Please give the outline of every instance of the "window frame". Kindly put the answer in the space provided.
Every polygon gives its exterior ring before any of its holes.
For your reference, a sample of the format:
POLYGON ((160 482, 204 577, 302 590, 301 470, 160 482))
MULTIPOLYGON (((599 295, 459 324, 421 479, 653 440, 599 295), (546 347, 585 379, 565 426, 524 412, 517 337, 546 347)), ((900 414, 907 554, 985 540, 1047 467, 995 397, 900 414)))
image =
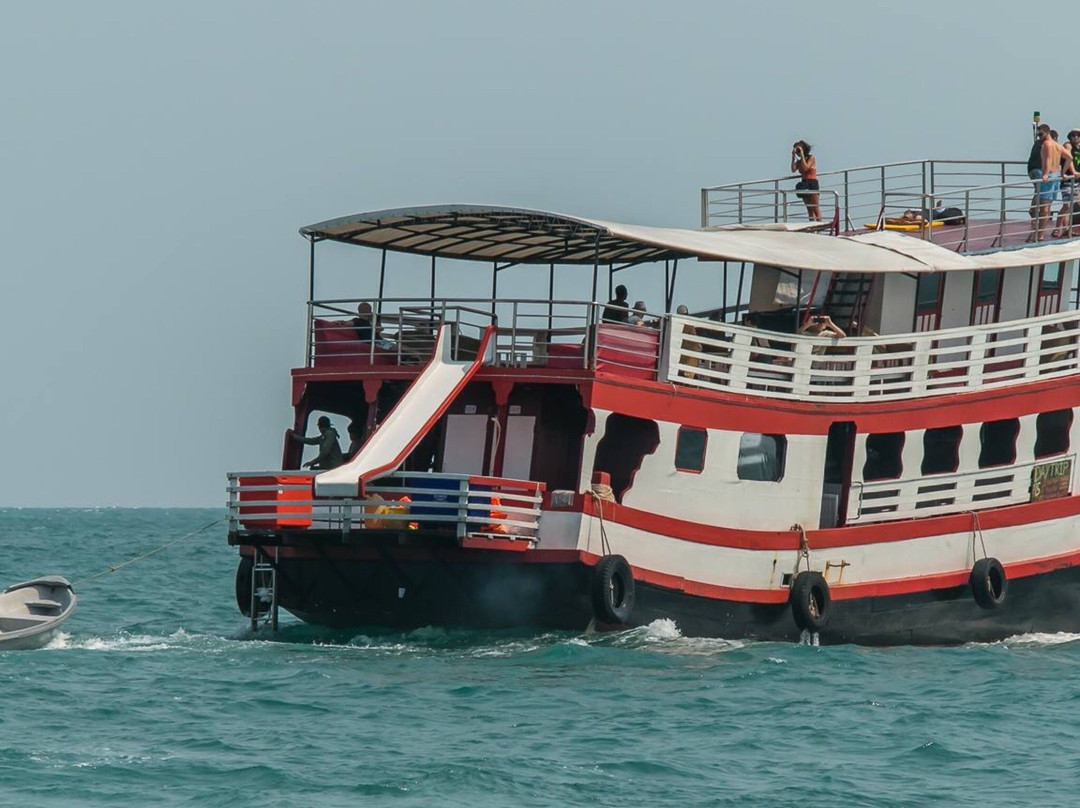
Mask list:
POLYGON ((741 481, 775 483, 781 482, 784 478, 786 471, 787 434, 769 433, 743 432, 740 436, 736 467, 737 478, 741 481), (754 477, 743 477, 740 468, 740 461, 743 457, 743 440, 749 435, 772 438, 776 441, 776 454, 777 476, 765 479, 754 477))
POLYGON ((684 425, 680 425, 676 437, 674 456, 673 460, 676 471, 686 473, 699 474, 703 473, 706 461, 708 446, 708 430, 704 428, 684 425), (683 439, 684 433, 700 433, 703 437, 700 455, 700 468, 690 468, 679 465, 680 455, 680 446, 683 439))
POLYGON ((1020 422, 1018 417, 1007 418, 981 422, 979 433, 980 449, 977 466, 980 471, 988 469, 1007 468, 1015 465, 1017 457, 1017 441, 1020 430, 1020 422), (1005 424, 1007 423, 1014 424, 1015 428, 1013 432, 1011 458, 1005 462, 997 463, 984 463, 984 454, 986 450, 986 442, 985 437, 988 427, 993 424, 1005 424))
POLYGON ((895 432, 873 433, 867 434, 863 444, 865 457, 862 466, 862 481, 866 483, 873 483, 890 481, 902 479, 904 471, 903 452, 906 444, 907 434, 904 430, 895 432), (871 439, 885 436, 899 436, 899 444, 896 450, 897 470, 895 475, 891 476, 867 478, 867 464, 869 460, 871 439))
POLYGON ((1062 409, 1047 411, 1038 413, 1036 417, 1035 430, 1036 434, 1033 455, 1035 460, 1040 460, 1057 455, 1067 454, 1071 448, 1071 432, 1075 415, 1072 408, 1062 408, 1062 409), (1042 417, 1055 415, 1066 412, 1068 416, 1064 427, 1065 447, 1056 451, 1039 453, 1040 436, 1042 432, 1039 424, 1042 417))
POLYGON ((940 474, 954 474, 959 470, 960 458, 960 449, 963 439, 963 425, 953 425, 944 427, 928 428, 924 430, 923 439, 923 455, 920 467, 920 475, 924 477, 940 474), (947 470, 931 471, 926 471, 927 459, 927 436, 931 433, 943 433, 947 431, 956 431, 957 435, 953 444, 953 456, 954 462, 952 468, 947 470))

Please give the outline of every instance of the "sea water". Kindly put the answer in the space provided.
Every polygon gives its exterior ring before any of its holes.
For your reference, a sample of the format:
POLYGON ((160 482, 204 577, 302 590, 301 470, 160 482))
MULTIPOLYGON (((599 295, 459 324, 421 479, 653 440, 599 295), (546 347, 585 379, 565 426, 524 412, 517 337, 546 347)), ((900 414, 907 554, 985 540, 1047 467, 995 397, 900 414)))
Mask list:
MULTIPOLYGON (((50 647, 0 654, 0 805, 69 806, 552 806, 585 805, 658 806, 1071 806, 1080 801, 1080 635, 1023 636, 995 644, 947 648, 816 647, 684 637, 670 620, 611 635, 528 631, 484 632, 445 629, 326 631, 286 620, 280 632, 251 634, 233 602, 234 555, 221 524, 78 588, 79 610, 50 647)), ((48 573, 81 580, 223 517, 219 510, 0 510, 0 566, 3 585, 48 573)))

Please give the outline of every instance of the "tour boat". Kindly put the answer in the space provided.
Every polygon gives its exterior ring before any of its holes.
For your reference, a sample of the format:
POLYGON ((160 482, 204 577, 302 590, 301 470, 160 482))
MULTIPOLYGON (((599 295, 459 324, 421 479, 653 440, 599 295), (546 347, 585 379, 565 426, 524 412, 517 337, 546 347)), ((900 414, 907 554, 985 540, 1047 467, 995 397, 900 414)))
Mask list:
POLYGON ((253 625, 276 622, 280 606, 306 622, 330 626, 622 629, 669 618, 688 636, 885 644, 990 641, 1022 632, 1080 631, 1080 497, 1075 493, 1080 322, 1076 291, 1080 243, 1069 208, 1042 222, 1023 163, 921 160, 821 173, 819 197, 826 221, 811 221, 790 177, 701 189, 701 227, 683 229, 624 224, 530 209, 459 204, 370 211, 301 228, 310 248, 305 360, 291 372, 294 421, 285 435, 281 469, 229 473, 229 542, 240 550, 236 600, 253 625), (306 472, 304 443, 322 415, 356 441, 342 466, 306 472), (663 290, 644 317, 608 301, 628 268, 663 290), (383 294, 400 256, 430 268, 430 293, 417 300, 383 294), (329 247, 336 277, 356 277, 346 298, 317 298, 316 256, 329 247), (491 296, 446 297, 436 287, 466 288, 480 273, 491 279, 491 296), (549 289, 541 299, 503 294, 515 279, 549 289), (574 299, 555 299, 555 274, 579 290, 574 299), (845 334, 815 333, 826 316, 845 334))

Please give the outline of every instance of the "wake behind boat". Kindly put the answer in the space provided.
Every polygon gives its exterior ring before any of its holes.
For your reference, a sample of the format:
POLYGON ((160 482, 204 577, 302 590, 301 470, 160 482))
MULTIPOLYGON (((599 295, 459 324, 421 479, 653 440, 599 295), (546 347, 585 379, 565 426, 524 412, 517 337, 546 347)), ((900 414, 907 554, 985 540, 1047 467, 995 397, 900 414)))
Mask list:
POLYGON ((11 585, 0 596, 0 651, 38 648, 47 644, 59 628, 75 611, 77 599, 70 582, 61 576, 47 576, 11 585))

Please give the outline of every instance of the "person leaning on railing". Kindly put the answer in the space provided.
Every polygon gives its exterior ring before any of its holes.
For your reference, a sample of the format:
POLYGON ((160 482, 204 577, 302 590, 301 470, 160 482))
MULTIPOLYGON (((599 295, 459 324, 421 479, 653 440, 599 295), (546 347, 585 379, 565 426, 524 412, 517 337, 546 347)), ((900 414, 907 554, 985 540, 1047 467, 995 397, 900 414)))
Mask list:
POLYGON ((1057 224, 1051 235, 1052 238, 1061 238, 1073 231, 1069 224, 1069 218, 1073 211, 1075 200, 1075 185, 1080 175, 1080 129, 1073 128, 1068 134, 1066 142, 1061 145, 1062 151, 1062 177, 1060 193, 1063 204, 1060 210, 1057 224))

